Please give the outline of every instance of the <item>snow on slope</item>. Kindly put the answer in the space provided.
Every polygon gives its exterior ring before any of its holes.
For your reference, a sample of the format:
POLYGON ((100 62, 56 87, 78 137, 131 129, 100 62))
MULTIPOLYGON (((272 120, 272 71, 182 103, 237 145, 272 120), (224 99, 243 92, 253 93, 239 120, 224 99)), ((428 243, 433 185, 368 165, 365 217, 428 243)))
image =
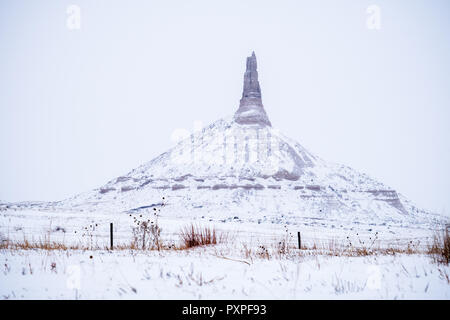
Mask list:
POLYGON ((97 189, 61 202, 59 206, 74 209, 111 211, 116 212, 149 207, 158 203, 163 195, 169 199, 168 205, 173 215, 211 216, 220 217, 239 216, 257 219, 269 215, 292 217, 290 222, 295 223, 296 219, 305 217, 352 222, 358 221, 405 224, 424 223, 434 223, 438 217, 417 209, 394 190, 346 166, 328 163, 311 153, 296 142, 284 136, 277 130, 267 126, 237 124, 231 117, 218 121, 181 141, 173 148, 147 163, 97 189))
POLYGON ((257 69, 256 57, 254 53, 247 59, 247 67, 244 77, 244 88, 239 107, 233 117, 221 119, 184 139, 173 148, 125 175, 110 181, 102 187, 53 204, 24 204, 23 206, 54 209, 123 212, 145 210, 159 203, 163 196, 167 198, 171 216, 207 216, 226 219, 237 215, 253 221, 267 220, 269 216, 285 223, 297 223, 304 218, 383 224, 410 225, 420 223, 433 224, 443 218, 418 209, 393 189, 373 179, 346 166, 329 163, 312 154, 298 143, 286 137, 278 130, 273 128, 263 107, 257 69))

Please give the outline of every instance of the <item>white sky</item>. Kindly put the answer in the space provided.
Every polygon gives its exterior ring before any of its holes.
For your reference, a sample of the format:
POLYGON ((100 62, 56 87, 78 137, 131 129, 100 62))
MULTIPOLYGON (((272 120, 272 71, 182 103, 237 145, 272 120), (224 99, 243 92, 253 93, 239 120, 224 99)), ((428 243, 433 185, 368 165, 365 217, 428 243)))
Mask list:
POLYGON ((273 125, 323 159, 348 165, 396 189, 422 207, 450 215, 450 62, 450 1, 401 0, 389 1, 213 1, 209 0, 157 1, 50 1, 0 0, 0 199, 4 201, 35 200, 58 200, 95 188, 153 158, 172 146, 171 134, 175 128, 192 129, 195 121, 202 121, 204 125, 235 112, 241 95, 245 58, 255 49, 265 109, 273 125), (66 8, 72 3, 81 7, 81 30, 68 30, 66 8), (367 7, 374 4, 381 8, 381 31, 366 28, 367 7))

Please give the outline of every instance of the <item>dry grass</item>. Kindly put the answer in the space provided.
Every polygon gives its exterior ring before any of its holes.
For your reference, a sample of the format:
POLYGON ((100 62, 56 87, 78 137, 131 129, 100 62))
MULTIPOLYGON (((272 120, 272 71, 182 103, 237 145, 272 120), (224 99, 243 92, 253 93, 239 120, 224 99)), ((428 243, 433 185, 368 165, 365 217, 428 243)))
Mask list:
POLYGON ((435 232, 435 234, 433 238, 433 242, 429 248, 428 253, 433 256, 436 262, 448 265, 450 260, 450 237, 449 228, 439 229, 435 232))
POLYGON ((89 247, 84 248, 79 245, 72 245, 68 246, 63 243, 60 243, 52 241, 45 241, 31 242, 26 239, 20 241, 3 240, 0 244, 0 249, 19 250, 31 250, 35 249, 48 250, 64 250, 62 251, 69 250, 87 250, 89 247))
MULTIPOLYGON (((181 244, 169 243, 163 243, 159 236, 158 232, 157 242, 149 242, 144 245, 142 243, 147 240, 136 241, 136 236, 131 237, 129 242, 116 244, 114 246, 114 251, 118 250, 145 251, 174 251, 185 250, 200 246, 211 245, 226 242, 228 238, 228 233, 218 231, 214 228, 197 226, 192 224, 183 228, 179 233, 181 244)), ((30 241, 24 237, 24 240, 15 240, 5 239, 0 241, 0 249, 11 250, 31 250, 35 249, 48 250, 59 250, 63 251, 70 250, 103 250, 110 251, 110 246, 94 244, 91 240, 87 243, 83 243, 67 245, 64 241, 62 242, 50 241, 50 237, 44 237, 44 240, 34 241, 30 241)), ((151 239, 151 234, 147 233, 145 239, 151 239)))
POLYGON ((227 238, 225 233, 219 232, 213 227, 196 225, 191 224, 182 228, 179 234, 183 248, 191 248, 199 246, 209 245, 213 245, 217 244, 221 242, 225 242, 226 238, 227 238))
POLYGON ((336 256, 357 257, 383 255, 410 254, 420 254, 427 253, 419 248, 418 244, 413 244, 411 240, 407 245, 402 247, 398 246, 390 246, 386 247, 376 246, 373 243, 369 245, 360 245, 356 246, 349 244, 341 243, 336 240, 331 240, 328 242, 320 244, 314 243, 310 246, 305 246, 305 248, 301 250, 306 254, 309 252, 313 252, 314 254, 318 254, 330 256, 336 256))
POLYGON ((381 256, 403 254, 427 254, 427 250, 419 248, 419 243, 411 241, 403 246, 389 246, 383 247, 374 245, 374 242, 370 242, 366 245, 361 242, 357 245, 335 239, 321 242, 311 242, 308 244, 303 243, 301 249, 298 249, 297 244, 285 238, 281 238, 270 245, 260 244, 256 247, 251 247, 244 243, 240 252, 243 257, 250 260, 254 258, 265 259, 294 259, 299 257, 316 256, 356 257, 373 256, 381 256))
MULTIPOLYGON (((68 245, 64 243, 53 241, 49 242, 45 241, 30 241, 25 239, 20 241, 4 240, 0 243, 0 249, 11 250, 59 250, 63 251, 70 250, 79 250, 83 251, 92 250, 90 251, 100 250, 111 251, 109 246, 91 245, 76 244, 68 245)), ((128 243, 123 243, 114 245, 113 251, 129 250, 134 251, 148 251, 171 250, 182 250, 186 248, 178 246, 172 245, 162 245, 159 247, 153 247, 144 249, 136 244, 137 243, 133 240, 128 243)))
MULTIPOLYGON (((242 249, 237 249, 236 253, 247 260, 260 259, 296 259, 309 256, 333 256, 350 257, 379 256, 405 254, 428 254, 440 262, 448 264, 450 248, 450 243, 448 231, 436 235, 433 245, 428 249, 420 249, 418 244, 409 243, 402 246, 388 246, 383 247, 374 245, 374 242, 353 244, 348 241, 334 239, 329 241, 303 243, 302 249, 298 249, 295 241, 288 237, 283 237, 273 242, 254 245, 248 245, 244 243, 242 249)), ((144 252, 156 250, 171 251, 187 250, 201 246, 209 246, 224 243, 232 244, 229 234, 213 227, 190 224, 180 230, 179 235, 180 239, 179 243, 165 243, 161 242, 159 246, 148 246, 144 248, 131 237, 129 243, 122 243, 114 245, 114 250, 128 250, 134 252, 144 252)), ((0 249, 15 250, 29 250, 33 249, 50 250, 102 250, 109 251, 109 247, 105 245, 96 245, 82 243, 69 245, 63 242, 50 241, 50 237, 44 237, 44 240, 32 241, 25 239, 17 241, 7 240, 0 241, 0 249)), ((234 253, 227 251, 227 255, 234 253)))
MULTIPOLYGON (((253 261, 253 259, 262 259, 266 260, 275 259, 287 259, 299 257, 314 256, 329 256, 352 257, 405 254, 424 254, 428 253, 443 263, 447 263, 444 257, 441 253, 446 251, 435 245, 428 251, 410 247, 411 246, 401 247, 371 248, 357 247, 347 247, 339 244, 334 241, 323 244, 314 243, 310 246, 305 246, 300 250, 294 246, 276 244, 271 247, 260 245, 255 248, 251 248, 244 243, 240 254, 246 259, 253 261)), ((226 242, 227 237, 213 228, 194 226, 191 225, 182 229, 180 236, 182 241, 180 245, 161 245, 159 249, 155 247, 143 249, 134 242, 118 244, 114 246, 114 251, 128 250, 131 251, 182 251, 201 246, 213 245, 226 242)), ((54 241, 29 241, 25 239, 20 241, 4 240, 0 243, 0 249, 13 250, 31 250, 35 249, 46 250, 80 250, 84 251, 89 250, 110 250, 108 246, 96 246, 77 244, 69 245, 54 241)))
POLYGON ((244 258, 249 259, 252 261, 253 261, 252 256, 253 258, 253 250, 247 246, 248 245, 244 243, 243 246, 242 253, 244 257, 244 258))

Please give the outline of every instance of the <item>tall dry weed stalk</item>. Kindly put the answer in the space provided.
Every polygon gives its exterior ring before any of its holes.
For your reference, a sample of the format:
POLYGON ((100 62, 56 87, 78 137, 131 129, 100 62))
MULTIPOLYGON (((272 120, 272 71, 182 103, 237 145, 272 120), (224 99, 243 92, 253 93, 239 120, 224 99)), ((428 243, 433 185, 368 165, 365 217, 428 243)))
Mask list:
POLYGON ((442 263, 448 265, 450 260, 450 237, 449 226, 443 229, 437 229, 433 237, 433 241, 428 251, 435 259, 438 263, 442 263))
POLYGON ((161 232, 162 230, 158 223, 158 217, 160 216, 161 208, 166 205, 165 198, 166 197, 162 197, 162 203, 157 207, 153 207, 151 214, 146 214, 144 213, 137 216, 130 215, 133 219, 134 227, 132 228, 133 236, 132 246, 143 250, 150 249, 150 250, 154 249, 161 250, 163 244, 161 238, 161 232))

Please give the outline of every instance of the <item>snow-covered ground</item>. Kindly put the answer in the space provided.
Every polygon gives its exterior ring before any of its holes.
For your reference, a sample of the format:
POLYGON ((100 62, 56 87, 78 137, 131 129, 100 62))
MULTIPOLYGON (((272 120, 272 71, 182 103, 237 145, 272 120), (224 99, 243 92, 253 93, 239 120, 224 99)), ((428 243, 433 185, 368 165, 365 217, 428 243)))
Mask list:
POLYGON ((175 251, 136 253, 125 251, 108 252, 104 251, 31 251, 1 252, 0 294, 2 298, 23 299, 178 299, 450 299, 450 286, 444 275, 450 275, 449 267, 437 267, 428 256, 416 255, 354 257, 333 257, 323 256, 286 259, 266 259, 240 260, 232 255, 222 255, 220 248, 202 248, 186 251, 175 251))
MULTIPOLYGON (((0 249, 1 270, 0 275, 0 297, 14 299, 100 299, 104 298, 141 299, 450 299, 450 267, 437 264, 425 252, 434 231, 421 226, 415 228, 384 225, 372 225, 359 223, 342 225, 332 221, 305 220, 297 224, 286 224, 282 219, 277 221, 268 219, 257 222, 231 218, 164 216, 164 209, 159 218, 163 241, 167 244, 179 244, 179 231, 184 226, 194 223, 213 226, 220 232, 228 234, 228 241, 217 245, 186 250, 139 251, 123 250, 30 250, 0 249), (301 232, 303 245, 311 248, 314 244, 325 247, 332 241, 344 245, 351 243, 365 247, 389 248, 405 248, 408 244, 417 254, 376 255, 356 257, 324 255, 313 251, 296 249, 297 231, 301 232), (273 253, 278 241, 286 238, 291 247, 288 254, 281 255, 271 254, 269 259, 261 255, 261 245, 273 253)), ((109 223, 114 222, 115 245, 130 243, 133 220, 127 213, 116 214, 97 212, 40 211, 30 209, 26 210, 5 210, 0 212, 0 238, 16 241, 48 241, 85 246, 91 244, 100 247, 109 246, 109 223), (82 236, 84 226, 97 225, 87 238, 82 236)))

